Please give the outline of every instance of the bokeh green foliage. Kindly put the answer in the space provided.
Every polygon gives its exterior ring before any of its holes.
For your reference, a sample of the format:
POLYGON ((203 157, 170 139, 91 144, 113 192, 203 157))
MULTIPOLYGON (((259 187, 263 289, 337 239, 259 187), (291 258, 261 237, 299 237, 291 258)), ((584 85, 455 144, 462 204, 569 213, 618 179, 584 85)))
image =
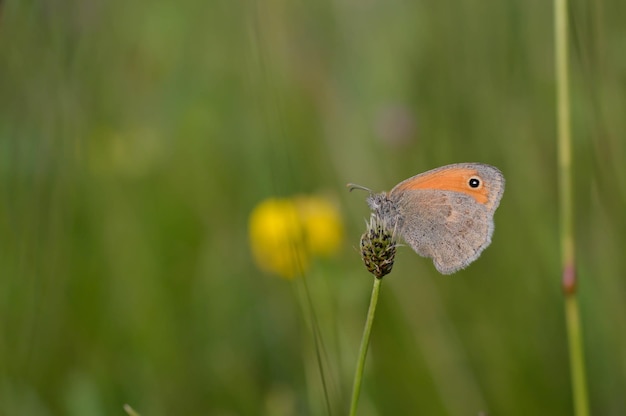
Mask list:
MULTIPOLYGON (((499 166, 507 180, 492 245, 472 267, 451 277, 439 277, 430 263, 401 248, 393 272, 383 284, 361 401, 361 414, 550 414, 571 414, 570 386, 558 261, 552 11, 550 2, 396 1, 329 2, 325 1, 75 1, 45 2, 4 0, 0 9, 0 414, 122 415, 122 405, 129 402, 141 415, 200 414, 324 414, 327 408, 320 383, 320 359, 326 380, 333 414, 344 414, 371 282, 355 250, 368 213, 362 195, 345 192, 346 181, 384 190, 408 176, 449 162, 478 161, 499 166), (263 198, 312 192, 329 194, 341 204, 349 238, 339 258, 318 262, 304 280, 290 282, 260 273, 251 260, 246 229, 249 212, 263 198)), ((626 414, 626 257, 626 148, 625 141, 626 4, 622 0, 578 1, 572 2, 572 83, 577 251, 592 414, 626 414)))

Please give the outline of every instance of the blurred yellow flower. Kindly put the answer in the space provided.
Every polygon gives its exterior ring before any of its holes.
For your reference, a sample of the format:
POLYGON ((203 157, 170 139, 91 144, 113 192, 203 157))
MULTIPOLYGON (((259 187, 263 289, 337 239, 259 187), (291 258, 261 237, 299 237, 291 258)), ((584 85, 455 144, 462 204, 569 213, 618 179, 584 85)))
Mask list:
POLYGON ((250 243, 255 262, 261 269, 289 279, 304 273, 308 267, 313 256, 328 256, 337 252, 340 247, 343 236, 343 227, 337 208, 332 202, 325 198, 317 196, 297 196, 297 197, 281 199, 272 198, 263 201, 256 206, 250 215, 249 224, 249 233, 250 243))
POLYGON ((250 242, 255 261, 259 267, 266 271, 276 273, 287 278, 292 278, 300 273, 308 267, 309 257, 305 248, 304 244, 302 227, 296 206, 290 199, 267 199, 256 206, 250 216, 249 225, 249 232, 250 242))
POLYGON ((294 199, 298 208, 298 212, 304 227, 304 231, 305 239, 309 252, 315 255, 325 256, 329 256, 337 252, 341 244, 343 237, 343 226, 336 205, 326 198, 318 197, 299 196, 294 199))

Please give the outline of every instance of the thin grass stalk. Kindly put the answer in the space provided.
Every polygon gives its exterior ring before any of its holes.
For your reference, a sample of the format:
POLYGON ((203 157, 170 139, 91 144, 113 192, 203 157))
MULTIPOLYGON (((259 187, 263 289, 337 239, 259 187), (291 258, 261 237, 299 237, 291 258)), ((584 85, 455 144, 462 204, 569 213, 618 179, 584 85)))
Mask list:
POLYGON ((349 416, 355 416, 356 414, 361 387, 364 367, 367 354, 372 326, 374 320, 380 287, 382 283, 382 279, 378 278, 374 278, 374 282, 367 317, 359 350, 358 358, 355 373, 353 387, 349 416))
POLYGON ((569 85, 567 33, 568 29, 567 10, 567 0, 555 0, 554 4, 555 20, 555 62, 557 97, 557 116, 559 192, 560 241, 561 249, 562 284, 565 300, 565 313, 568 341, 574 410, 576 416, 589 416, 588 396, 586 381, 582 333, 577 295, 577 283, 576 279, 573 194, 572 179, 573 165, 572 160, 569 85))
POLYGON ((140 416, 130 405, 126 404, 124 404, 123 408, 126 413, 130 416, 140 416))

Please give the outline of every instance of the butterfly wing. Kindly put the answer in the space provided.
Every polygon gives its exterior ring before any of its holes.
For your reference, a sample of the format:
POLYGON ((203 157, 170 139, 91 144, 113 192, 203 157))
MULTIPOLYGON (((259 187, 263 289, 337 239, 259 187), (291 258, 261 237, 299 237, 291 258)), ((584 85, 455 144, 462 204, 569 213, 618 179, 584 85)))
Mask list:
POLYGON ((504 190, 504 177, 496 167, 478 163, 466 163, 445 166, 417 175, 398 184, 389 194, 398 209, 399 217, 398 230, 405 241, 420 255, 432 258, 437 270, 443 274, 451 274, 465 267, 478 258, 481 253, 490 243, 494 228, 493 213, 498 206, 504 190))
POLYGON ((472 203, 471 197, 457 192, 447 191, 420 190, 403 193, 401 198, 396 201, 400 219, 398 226, 399 235, 420 255, 431 258, 437 270, 443 274, 451 274, 467 266, 479 257, 481 253, 490 243, 494 228, 492 215, 484 205, 472 203))

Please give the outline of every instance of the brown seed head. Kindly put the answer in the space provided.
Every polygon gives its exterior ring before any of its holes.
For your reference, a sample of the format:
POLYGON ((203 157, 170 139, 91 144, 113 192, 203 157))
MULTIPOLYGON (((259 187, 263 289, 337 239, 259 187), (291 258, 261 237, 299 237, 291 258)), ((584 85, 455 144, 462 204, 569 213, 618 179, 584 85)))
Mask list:
POLYGON ((383 220, 379 218, 376 214, 372 213, 370 220, 367 224, 367 231, 361 236, 360 246, 361 256, 366 267, 376 278, 380 279, 391 272, 394 262, 396 252, 397 242, 394 233, 383 220))

